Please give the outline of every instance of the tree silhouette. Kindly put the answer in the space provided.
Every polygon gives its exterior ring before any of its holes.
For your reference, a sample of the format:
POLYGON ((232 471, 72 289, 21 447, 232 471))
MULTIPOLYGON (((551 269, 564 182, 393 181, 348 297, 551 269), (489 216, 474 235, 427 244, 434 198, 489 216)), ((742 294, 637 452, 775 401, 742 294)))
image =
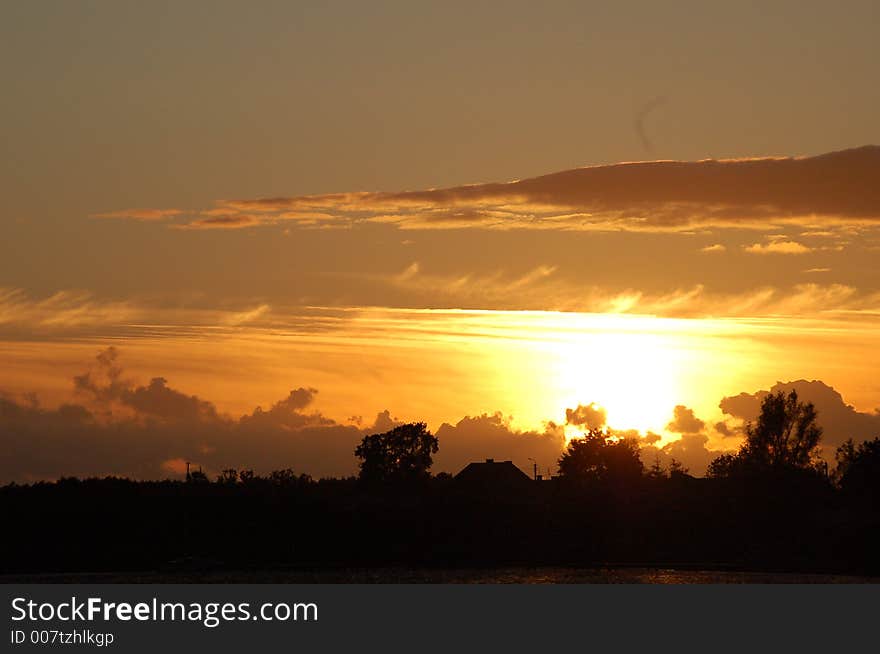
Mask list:
POLYGON ((710 462, 707 469, 706 476, 710 478, 724 478, 733 476, 739 472, 743 467, 742 460, 738 454, 728 454, 730 453, 719 456, 710 462))
POLYGON ((747 470, 751 471, 793 469, 805 470, 813 467, 818 461, 818 445, 823 431, 816 421, 817 413, 814 404, 799 402, 795 389, 786 395, 783 391, 769 394, 762 400, 761 411, 756 423, 749 423, 746 428, 746 440, 736 455, 721 455, 709 465, 708 476, 713 477, 731 476, 747 470))
POLYGON ((223 470, 222 470, 220 475, 218 475, 217 480, 217 484, 234 485, 237 483, 239 478, 237 469, 232 468, 228 468, 223 470))
POLYGON ((310 475, 306 474, 297 475, 290 467, 285 469, 275 470, 270 473, 268 477, 269 482, 277 486, 305 486, 311 484, 313 481, 310 475))
POLYGON ((842 490, 867 497, 880 497, 880 436, 870 441, 862 442, 857 447, 850 438, 836 450, 837 469, 834 474, 842 490))
POLYGON ((610 431, 604 432, 600 429, 591 429, 581 438, 575 438, 570 440, 565 451, 558 462, 560 476, 567 479, 600 481, 621 481, 639 478, 644 470, 639 454, 638 442, 633 439, 614 439, 610 431))
POLYGON ((438 439, 428 431, 427 425, 423 422, 400 425, 385 433, 365 436, 355 450, 355 456, 360 459, 360 480, 370 482, 409 481, 427 476, 429 467, 433 464, 432 455, 438 451, 438 439))

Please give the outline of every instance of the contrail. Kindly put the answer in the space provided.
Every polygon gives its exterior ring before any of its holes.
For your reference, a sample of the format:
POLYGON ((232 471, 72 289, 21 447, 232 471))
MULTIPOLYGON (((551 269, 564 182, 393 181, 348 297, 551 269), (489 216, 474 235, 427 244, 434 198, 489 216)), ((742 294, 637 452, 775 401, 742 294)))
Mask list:
POLYGON ((634 120, 634 128, 643 146, 647 152, 653 153, 654 147, 652 142, 647 135, 645 131, 644 124, 645 119, 652 111, 666 103, 666 96, 656 96, 644 105, 641 108, 637 113, 634 120))

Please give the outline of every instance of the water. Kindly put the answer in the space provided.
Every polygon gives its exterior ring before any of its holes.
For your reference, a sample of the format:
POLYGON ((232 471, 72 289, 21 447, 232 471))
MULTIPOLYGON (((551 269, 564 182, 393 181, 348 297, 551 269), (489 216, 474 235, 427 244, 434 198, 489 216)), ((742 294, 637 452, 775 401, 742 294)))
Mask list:
POLYGON ((600 568, 528 567, 440 569, 398 567, 386 568, 316 570, 263 570, 147 572, 71 573, 0 576, 1 583, 221 583, 353 583, 358 584, 391 583, 417 584, 430 583, 480 584, 694 584, 793 583, 826 584, 880 583, 880 577, 829 574, 670 569, 656 568, 600 568))

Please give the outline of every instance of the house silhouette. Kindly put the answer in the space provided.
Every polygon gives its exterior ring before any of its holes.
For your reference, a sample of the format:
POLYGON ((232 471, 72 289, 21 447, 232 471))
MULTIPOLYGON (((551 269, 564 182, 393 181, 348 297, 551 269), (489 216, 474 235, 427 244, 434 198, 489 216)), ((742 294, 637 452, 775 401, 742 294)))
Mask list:
POLYGON ((508 488, 527 487, 532 481, 530 477, 509 460, 497 462, 493 459, 487 459, 483 462, 471 462, 454 477, 456 481, 465 485, 498 488, 508 488))

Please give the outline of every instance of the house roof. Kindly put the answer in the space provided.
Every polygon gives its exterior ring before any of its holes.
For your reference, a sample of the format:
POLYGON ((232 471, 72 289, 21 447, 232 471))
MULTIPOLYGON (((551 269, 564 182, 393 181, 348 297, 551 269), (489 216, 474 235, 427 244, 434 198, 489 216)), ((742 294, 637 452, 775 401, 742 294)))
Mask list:
POLYGON ((455 476, 456 480, 472 483, 488 484, 500 486, 516 485, 531 481, 530 477, 510 461, 496 461, 487 458, 485 462, 471 462, 455 476))

